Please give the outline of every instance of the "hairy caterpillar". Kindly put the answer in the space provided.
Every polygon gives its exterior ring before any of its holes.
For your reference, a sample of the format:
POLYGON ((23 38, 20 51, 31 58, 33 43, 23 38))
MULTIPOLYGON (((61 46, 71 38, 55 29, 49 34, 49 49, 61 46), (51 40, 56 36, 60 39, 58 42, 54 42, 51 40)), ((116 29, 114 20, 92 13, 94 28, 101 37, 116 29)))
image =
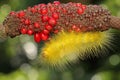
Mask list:
POLYGON ((105 50, 105 46, 109 47, 112 36, 110 32, 109 31, 110 28, 113 28, 120 29, 120 18, 114 17, 116 16, 111 16, 110 12, 106 9, 104 9, 100 6, 96 5, 84 5, 80 3, 74 3, 70 2, 65 4, 61 3, 58 1, 54 1, 53 3, 43 4, 36 5, 32 7, 28 7, 28 9, 19 11, 17 12, 12 11, 6 18, 3 23, 0 27, 0 37, 9 36, 12 38, 18 35, 23 34, 34 35, 34 39, 38 44, 41 40, 46 41, 45 45, 42 49, 42 51, 40 55, 41 63, 46 64, 49 66, 58 67, 63 68, 61 67, 66 67, 67 64, 72 62, 72 63, 76 62, 78 58, 83 58, 90 55, 98 56, 97 52, 100 52, 99 48, 103 50, 105 50), (92 50, 94 54, 89 54, 92 50), (56 34, 53 36, 51 35, 56 34))
POLYGON ((110 43, 113 38, 112 39, 112 34, 108 31, 102 32, 98 31, 96 32, 88 32, 84 33, 82 32, 78 33, 74 32, 68 33, 70 32, 61 32, 48 42, 45 45, 42 49, 42 52, 40 56, 41 62, 43 64, 52 67, 50 66, 55 67, 56 67, 60 69, 62 69, 66 68, 66 64, 67 65, 70 63, 74 63, 78 61, 80 57, 80 59, 85 59, 87 57, 92 56, 90 55, 99 56, 103 54, 99 54, 97 53, 106 51, 106 48, 111 46, 111 44, 110 43), (93 52, 91 55, 90 52, 93 52))

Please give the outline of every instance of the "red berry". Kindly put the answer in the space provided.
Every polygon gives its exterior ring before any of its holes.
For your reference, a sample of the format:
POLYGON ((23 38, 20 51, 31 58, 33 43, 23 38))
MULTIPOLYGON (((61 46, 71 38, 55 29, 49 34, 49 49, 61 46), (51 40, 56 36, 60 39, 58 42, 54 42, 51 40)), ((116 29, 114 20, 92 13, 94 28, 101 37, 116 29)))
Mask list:
POLYGON ((31 9, 32 14, 33 13, 37 12, 37 11, 33 6, 31 9))
POLYGON ((78 14, 83 14, 83 12, 84 12, 82 8, 79 8, 77 11, 78 14))
POLYGON ((80 3, 76 3, 77 8, 78 7, 81 7, 83 5, 80 3))
POLYGON ((54 18, 50 18, 48 22, 50 25, 55 26, 56 24, 56 20, 54 18))
POLYGON ((56 35, 59 31, 58 30, 54 30, 54 32, 56 35))
POLYGON ((28 30, 27 33, 28 35, 32 35, 33 34, 33 30, 28 30))
POLYGON ((55 11, 55 8, 54 7, 50 7, 50 11, 53 12, 55 11))
POLYGON ((46 29, 44 29, 43 32, 45 34, 49 34, 49 31, 46 29))
POLYGON ((76 28, 75 32, 76 30, 76 32, 80 32, 80 28, 76 28))
POLYGON ((28 19, 26 19, 24 23, 27 25, 29 25, 30 24, 30 20, 28 19))
POLYGON ((60 2, 59 1, 55 1, 53 2, 56 6, 60 4, 60 2))
POLYGON ((49 17, 47 15, 43 15, 45 16, 42 16, 42 21, 45 22, 49 20, 49 17))
POLYGON ((20 18, 25 16, 25 12, 24 11, 20 11, 18 14, 19 19, 20 18))
POLYGON ((52 15, 53 18, 58 19, 59 17, 58 13, 55 13, 55 11, 52 15))
POLYGON ((82 9, 85 10, 86 9, 86 5, 82 5, 82 9))
POLYGON ((44 8, 40 10, 41 12, 41 14, 47 14, 48 10, 45 8, 44 8))
POLYGON ((28 31, 24 28, 23 28, 19 31, 23 34, 26 34, 27 32, 28 31))
POLYGON ((77 28, 76 25, 73 25, 72 28, 74 30, 77 28))
POLYGON ((34 39, 38 44, 41 40, 41 36, 40 33, 35 33, 34 35, 34 39))
POLYGON ((47 35, 43 33, 41 33, 41 39, 45 41, 46 40, 48 40, 48 35, 47 35))
POLYGON ((11 14, 9 15, 15 15, 15 12, 13 11, 9 13, 11 14))
POLYGON ((45 28, 50 31, 51 29, 52 31, 52 26, 50 25, 45 25, 45 28))
POLYGON ((41 8, 47 5, 45 4, 39 4, 40 9, 41 8))
POLYGON ((37 22, 35 22, 34 25, 35 28, 39 28, 40 26, 41 25, 37 22))

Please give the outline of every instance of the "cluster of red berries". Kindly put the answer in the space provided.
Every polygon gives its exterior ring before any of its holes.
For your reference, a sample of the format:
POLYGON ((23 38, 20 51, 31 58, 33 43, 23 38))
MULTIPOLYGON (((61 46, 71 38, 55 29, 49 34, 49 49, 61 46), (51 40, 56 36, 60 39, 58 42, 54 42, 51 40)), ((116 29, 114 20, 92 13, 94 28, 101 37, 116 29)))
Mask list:
MULTIPOLYGON (((58 21, 61 16, 60 12, 62 9, 63 13, 66 13, 67 11, 66 9, 61 7, 61 6, 58 5, 62 4, 58 1, 54 1, 53 3, 43 4, 35 5, 34 7, 30 7, 26 10, 17 12, 12 12, 9 14, 13 16, 14 15, 19 19, 21 23, 20 28, 20 33, 23 34, 34 35, 34 40, 39 43, 42 40, 46 41, 47 40, 48 40, 50 33, 51 32, 58 33, 59 31, 59 29, 54 29, 55 26, 59 25, 58 21), (34 18, 35 16, 35 20, 34 18)), ((83 14, 85 9, 86 9, 86 6, 81 4, 82 3, 73 3, 71 2, 67 4, 72 5, 73 5, 77 7, 78 7, 77 11, 76 11, 78 15, 79 15, 83 14)), ((80 29, 75 25, 74 25, 70 27, 72 28, 72 29, 76 31, 80 31, 80 29)))

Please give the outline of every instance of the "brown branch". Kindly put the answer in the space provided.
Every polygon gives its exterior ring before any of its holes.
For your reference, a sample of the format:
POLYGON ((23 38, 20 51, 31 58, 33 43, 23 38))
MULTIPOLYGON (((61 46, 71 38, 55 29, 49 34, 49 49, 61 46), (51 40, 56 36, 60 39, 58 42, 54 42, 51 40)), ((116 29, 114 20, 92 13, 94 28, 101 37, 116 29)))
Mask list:
MULTIPOLYGON (((68 3, 64 4, 60 4, 56 6, 57 5, 52 4, 52 7, 52 8, 56 9, 53 12, 50 8, 51 6, 49 5, 45 5, 45 7, 41 7, 40 9, 39 5, 34 6, 37 8, 32 7, 32 8, 21 11, 15 12, 13 12, 7 16, 3 23, 4 27, 5 25, 6 34, 11 37, 14 37, 21 34, 21 33, 23 34, 21 30, 22 29, 24 28, 25 29, 29 32, 29 30, 32 30, 34 36, 34 32, 35 33, 41 32, 47 28, 45 27, 47 24, 52 25, 52 30, 50 32, 54 33, 55 30, 61 31, 62 29, 66 31, 74 30, 83 32, 88 31, 103 31, 109 29, 109 24, 108 24, 110 20, 109 19, 110 14, 108 10, 101 7, 102 6, 92 5, 84 5, 77 3, 68 3), (47 15, 47 17, 52 18, 46 21, 43 21, 44 14, 45 15, 47 15), (58 15, 57 19, 54 19, 53 14, 54 16, 58 15), (41 12, 44 8, 45 10, 43 11, 49 11, 47 12, 41 12), (35 25, 33 24, 37 23, 38 27, 37 25, 37 29, 35 25)), ((27 34, 29 34, 28 32, 27 34)))
POLYGON ((116 29, 120 29, 120 18, 113 16, 112 17, 109 11, 110 10, 105 9, 100 6, 96 5, 85 5, 77 3, 68 3, 62 4, 64 3, 58 4, 57 5, 57 6, 53 3, 45 5, 41 5, 45 7, 40 7, 40 4, 33 7, 29 8, 28 9, 16 12, 11 12, 6 18, 3 23, 3 25, 0 25, 0 37, 6 36, 14 37, 21 34, 35 35, 37 33, 43 33, 44 30, 46 34, 47 33, 48 33, 47 29, 49 32, 48 36, 51 33, 58 32, 55 30, 61 31, 62 29, 66 31, 71 31, 71 30, 84 32, 87 31, 104 31, 110 28, 111 27, 116 29), (48 25, 46 29, 46 26, 48 24, 52 26, 52 30, 48 29, 49 27, 48 25), (47 14, 47 18, 45 17, 47 14), (57 15, 58 17, 55 16, 57 15), (51 6, 51 10, 50 8, 51 6), (54 11, 53 9, 54 7, 54 11), (54 14, 54 18, 53 16, 54 14), (48 21, 47 19, 48 17, 48 21), (32 34, 31 32, 32 30, 32 34))
POLYGON ((1 23, 0 25, 0 38, 3 39, 7 38, 7 34, 6 33, 5 28, 1 23))
POLYGON ((120 31, 120 18, 115 16, 110 16, 110 25, 112 28, 119 29, 120 31))

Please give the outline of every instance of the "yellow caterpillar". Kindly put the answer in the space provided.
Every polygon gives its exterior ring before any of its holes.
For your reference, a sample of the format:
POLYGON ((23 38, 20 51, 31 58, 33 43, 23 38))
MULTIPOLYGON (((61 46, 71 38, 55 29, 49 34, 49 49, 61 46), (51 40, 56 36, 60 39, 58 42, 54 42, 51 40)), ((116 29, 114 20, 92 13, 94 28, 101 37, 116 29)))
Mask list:
POLYGON ((64 69, 69 63, 73 63, 77 62, 78 58, 83 59, 91 55, 97 56, 99 55, 98 52, 102 50, 105 51, 106 49, 105 45, 106 46, 109 47, 110 45, 110 43, 112 39, 112 32, 111 34, 109 30, 108 31, 100 32, 102 31, 92 32, 78 32, 80 33, 74 32, 67 32, 63 31, 59 33, 52 38, 51 38, 49 42, 46 42, 44 47, 42 49, 40 56, 40 60, 43 65, 44 65, 61 69, 62 68, 64 69), (94 54, 90 54, 91 51, 94 54))

